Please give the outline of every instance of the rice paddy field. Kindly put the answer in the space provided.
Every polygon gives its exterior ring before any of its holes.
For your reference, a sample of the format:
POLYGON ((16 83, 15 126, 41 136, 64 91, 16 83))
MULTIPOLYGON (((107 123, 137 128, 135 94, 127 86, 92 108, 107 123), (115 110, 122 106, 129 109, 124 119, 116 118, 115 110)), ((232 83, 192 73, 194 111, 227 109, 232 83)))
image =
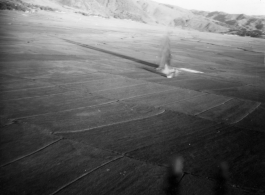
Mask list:
POLYGON ((225 162, 228 166, 229 177, 226 182, 226 194, 237 195, 265 194, 265 67, 264 63, 265 39, 233 36, 180 29, 170 29, 172 65, 180 70, 176 77, 169 79, 154 71, 158 65, 162 39, 168 29, 139 23, 129 20, 107 19, 66 13, 41 11, 33 13, 28 13, 13 11, 1 11, 0 52, 0 155, 0 194, 35 194, 51 195, 58 194, 84 194, 99 195, 103 194, 128 195, 150 194, 155 195, 167 194, 167 171, 171 156, 181 156, 184 160, 184 173, 178 181, 178 194, 185 195, 197 194, 202 195, 218 194, 218 173, 221 163, 225 162))

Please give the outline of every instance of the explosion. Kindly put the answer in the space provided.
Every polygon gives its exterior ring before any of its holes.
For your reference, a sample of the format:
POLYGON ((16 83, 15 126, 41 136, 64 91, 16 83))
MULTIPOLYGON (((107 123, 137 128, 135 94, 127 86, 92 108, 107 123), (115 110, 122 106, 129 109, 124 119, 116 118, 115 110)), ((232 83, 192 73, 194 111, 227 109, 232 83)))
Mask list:
POLYGON ((171 56, 170 44, 169 33, 167 33, 163 40, 162 47, 162 49, 160 53, 160 57, 159 66, 156 70, 164 75, 168 78, 172 78, 178 76, 179 73, 184 72, 195 73, 199 74, 203 73, 203 72, 187 68, 180 68, 172 67, 171 64, 172 54, 171 56))
POLYGON ((171 59, 172 57, 170 49, 170 44, 169 33, 167 33, 167 34, 164 38, 163 44, 162 45, 162 49, 160 54, 160 58, 159 67, 156 69, 160 72, 165 75, 166 75, 167 78, 173 78, 173 77, 178 75, 179 71, 174 67, 171 67, 171 59))

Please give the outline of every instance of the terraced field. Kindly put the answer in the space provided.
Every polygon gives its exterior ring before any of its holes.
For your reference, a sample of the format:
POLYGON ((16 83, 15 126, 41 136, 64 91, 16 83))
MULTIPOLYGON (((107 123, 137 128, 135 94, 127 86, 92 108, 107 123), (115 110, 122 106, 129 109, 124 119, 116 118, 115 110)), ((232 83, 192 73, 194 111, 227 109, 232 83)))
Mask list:
POLYGON ((176 182, 178 193, 182 195, 198 194, 203 195, 220 194, 218 175, 221 164, 225 162, 229 168, 229 176, 226 182, 227 194, 265 194, 265 151, 265 121, 265 70, 264 61, 265 41, 252 38, 245 38, 177 29, 173 29, 170 37, 173 61, 172 65, 182 70, 176 78, 168 79, 156 72, 162 38, 166 30, 159 26, 151 26, 130 21, 89 17, 71 14, 42 12, 34 13, 25 13, 13 11, 1 11, 0 93, 1 97, 0 112, 1 133, 0 148, 0 194, 96 194, 160 194, 169 194, 167 188, 168 167, 172 156, 181 156, 184 160, 184 175, 176 182), (189 68, 203 73, 188 72, 189 68))

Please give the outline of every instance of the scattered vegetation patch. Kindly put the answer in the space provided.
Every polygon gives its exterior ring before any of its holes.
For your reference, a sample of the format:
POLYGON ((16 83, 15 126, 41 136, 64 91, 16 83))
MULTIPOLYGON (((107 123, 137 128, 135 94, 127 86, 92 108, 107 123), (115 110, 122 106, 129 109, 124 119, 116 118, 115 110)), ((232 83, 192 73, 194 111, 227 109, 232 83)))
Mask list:
POLYGON ((46 6, 34 6, 42 10, 49 11, 58 11, 56 9, 46 6))
POLYGON ((245 18, 244 14, 242 14, 238 15, 239 16, 235 19, 240 20, 245 19, 245 18))
POLYGON ((185 26, 185 21, 184 20, 180 18, 177 18, 173 20, 174 24, 174 26, 185 26))
POLYGON ((88 13, 77 11, 79 12, 75 12, 75 13, 85 16, 89 16, 89 14, 88 13))
POLYGON ((218 15, 213 18, 213 19, 224 23, 226 22, 226 16, 224 15, 218 15))
POLYGON ((249 30, 244 29, 237 31, 237 33, 236 34, 240 36, 247 36, 254 37, 258 38, 262 36, 262 31, 258 30, 249 30))
POLYGON ((263 38, 264 35, 262 31, 258 30, 249 30, 242 28, 244 29, 237 30, 239 29, 231 29, 227 32, 222 34, 227 34, 236 35, 244 37, 247 36, 257 38, 263 38))
POLYGON ((231 20, 224 22, 229 25, 236 25, 237 21, 235 20, 231 20))
POLYGON ((210 17, 214 16, 215 15, 220 13, 218 12, 210 12, 210 14, 209 12, 207 16, 210 17))
POLYGON ((246 25, 250 25, 250 24, 255 22, 259 19, 253 18, 252 18, 248 20, 246 24, 246 25))
POLYGON ((0 10, 11 10, 26 11, 30 9, 26 6, 25 6, 23 2, 19 1, 0 1, 0 10))
POLYGON ((0 0, 0 10, 11 10, 24 11, 38 10, 53 11, 57 11, 56 9, 46 6, 42 6, 26 3, 20 0, 0 0))
POLYGON ((127 19, 143 23, 146 23, 142 20, 141 16, 132 14, 128 12, 122 12, 124 13, 114 14, 113 16, 114 18, 121 19, 127 19))
POLYGON ((256 24, 255 28, 256 26, 256 29, 260 30, 263 29, 264 25, 260 22, 261 23, 256 24))
POLYGON ((174 9, 174 6, 166 4, 162 4, 162 5, 171 9, 174 9))
POLYGON ((92 16, 96 17, 109 18, 109 17, 104 16, 97 14, 84 12, 78 11, 74 12, 77 14, 79 14, 85 16, 92 16))

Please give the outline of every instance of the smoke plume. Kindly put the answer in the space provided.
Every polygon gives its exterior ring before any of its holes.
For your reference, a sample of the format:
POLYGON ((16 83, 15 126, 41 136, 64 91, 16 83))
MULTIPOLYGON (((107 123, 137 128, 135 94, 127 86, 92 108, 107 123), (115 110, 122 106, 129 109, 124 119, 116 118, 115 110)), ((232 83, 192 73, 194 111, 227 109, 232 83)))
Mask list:
POLYGON ((175 68, 171 66, 171 61, 172 57, 170 47, 170 42, 169 33, 166 34, 168 35, 165 35, 163 40, 162 47, 160 54, 159 68, 158 66, 157 70, 160 72, 164 74, 167 78, 171 78, 175 76, 177 76, 179 71, 175 68))

